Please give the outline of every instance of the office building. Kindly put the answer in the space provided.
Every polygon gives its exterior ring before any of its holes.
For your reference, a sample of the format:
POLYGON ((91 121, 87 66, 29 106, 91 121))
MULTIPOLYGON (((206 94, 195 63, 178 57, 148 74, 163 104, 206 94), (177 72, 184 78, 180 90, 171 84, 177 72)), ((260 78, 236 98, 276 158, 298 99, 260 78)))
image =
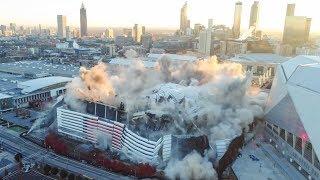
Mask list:
POLYGON ((66 38, 66 16, 62 15, 57 15, 57 36, 60 38, 66 38))
POLYGON ((142 30, 141 26, 140 26, 137 24, 135 24, 133 28, 132 34, 133 32, 132 36, 133 34, 133 38, 135 42, 140 43, 141 41, 142 30))
POLYGON ((202 24, 197 23, 197 24, 194 25, 194 29, 193 32, 195 36, 199 36, 200 32, 206 29, 205 28, 202 24))
POLYGON ((213 19, 208 19, 208 29, 212 29, 213 27, 213 19))
POLYGON ((112 28, 107 28, 105 31, 105 37, 108 38, 114 38, 114 33, 112 28))
POLYGON ((249 24, 249 28, 254 27, 256 30, 258 26, 259 16, 259 1, 254 1, 253 5, 251 7, 250 19, 249 24))
POLYGON ((283 43, 292 45, 294 47, 301 45, 305 43, 309 40, 309 35, 311 23, 311 18, 309 18, 302 16, 286 16, 285 25, 283 35, 283 43))
POLYGON ((181 9, 180 14, 180 30, 182 33, 186 33, 187 28, 190 28, 190 20, 188 18, 188 6, 186 1, 185 3, 181 9))
POLYGON ((295 8, 295 4, 287 4, 287 7, 286 16, 294 16, 295 8))
POLYGON ((199 52, 208 56, 212 55, 211 54, 211 48, 212 34, 211 29, 206 29, 208 30, 205 30, 201 32, 200 31, 199 40, 199 52))
POLYGON ((238 1, 237 3, 236 1, 235 8, 234 16, 233 31, 233 37, 235 38, 239 38, 240 34, 241 17, 242 9, 242 2, 238 1))
POLYGON ((146 34, 146 30, 145 26, 142 26, 142 35, 146 34))
POLYGON ((123 31, 123 35, 126 37, 132 37, 133 33, 132 29, 130 28, 124 28, 123 31))
POLYGON ((10 23, 10 29, 14 35, 16 33, 17 27, 15 23, 10 23))
POLYGON ((87 19, 86 8, 85 8, 83 3, 82 3, 80 11, 80 33, 81 37, 87 36, 87 19))
POLYGON ((141 37, 142 45, 144 48, 149 49, 152 47, 153 39, 152 41, 152 36, 149 34, 143 34, 141 37))
POLYGON ((71 34, 70 27, 68 26, 66 26, 66 39, 70 39, 71 38, 71 34))

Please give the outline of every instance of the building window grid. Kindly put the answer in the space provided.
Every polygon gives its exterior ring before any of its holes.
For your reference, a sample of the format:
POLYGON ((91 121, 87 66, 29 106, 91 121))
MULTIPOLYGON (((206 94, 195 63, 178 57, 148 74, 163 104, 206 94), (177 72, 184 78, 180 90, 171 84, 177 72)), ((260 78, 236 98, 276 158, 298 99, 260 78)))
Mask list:
MULTIPOLYGON (((311 164, 313 164, 319 171, 320 169, 320 164, 319 160, 312 147, 312 145, 309 141, 305 143, 305 146, 303 155, 304 159, 308 160, 311 164), (314 160, 311 159, 314 158, 314 160)), ((288 144, 293 147, 293 142, 294 136, 295 138, 295 144, 294 148, 301 154, 302 154, 302 148, 303 143, 301 138, 300 137, 296 137, 291 133, 286 131, 285 130, 281 128, 280 131, 280 136, 285 140, 287 140, 288 144)), ((266 122, 267 128, 268 129, 275 131, 276 128, 278 128, 278 126, 274 125, 273 129, 272 127, 273 126, 266 122)), ((299 165, 297 164, 298 163, 294 163, 294 166, 297 165, 296 169, 299 165)), ((276 132, 275 132, 275 133, 279 134, 276 132)))
POLYGON ((287 141, 290 146, 293 147, 293 134, 289 132, 287 134, 287 141))
POLYGON ((296 139, 295 144, 295 150, 298 150, 296 151, 300 153, 301 155, 302 153, 302 139, 299 137, 294 138, 296 139))
POLYGON ((280 131, 280 136, 284 141, 285 139, 285 130, 281 128, 280 131))
POLYGON ((273 130, 278 136, 279 132, 279 127, 277 125, 273 125, 273 130))
POLYGON ((319 171, 320 169, 320 163, 317 155, 314 153, 314 165, 319 171))
POLYGON ((313 149, 312 145, 308 140, 305 144, 304 153, 304 158, 307 159, 311 164, 312 162, 312 153, 313 149))

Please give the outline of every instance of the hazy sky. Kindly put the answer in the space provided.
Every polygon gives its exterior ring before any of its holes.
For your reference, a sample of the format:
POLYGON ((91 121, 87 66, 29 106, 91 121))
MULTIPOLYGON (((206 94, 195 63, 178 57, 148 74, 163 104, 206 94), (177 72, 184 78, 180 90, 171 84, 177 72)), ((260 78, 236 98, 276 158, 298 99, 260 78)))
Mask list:
MULTIPOLYGON (((135 23, 146 25, 148 27, 162 27, 175 28, 179 26, 179 18, 180 8, 186 0, 1 0, 0 11, 0 24, 8 24, 15 21, 16 24, 31 25, 41 24, 47 26, 56 26, 56 14, 62 14, 67 16, 67 24, 71 26, 79 26, 79 9, 83 1, 87 9, 88 21, 88 26, 92 27, 123 26, 131 26, 135 23)), ((296 2, 296 15, 312 17, 312 22, 311 31, 320 32, 320 0, 260 0, 260 26, 262 29, 283 30, 285 11, 287 2, 296 2)), ((231 27, 233 20, 235 0, 189 0, 189 15, 191 22, 191 26, 195 23, 200 23, 207 25, 207 18, 213 18, 216 24, 225 24, 231 27)), ((249 19, 250 10, 253 0, 242 0, 243 4, 242 23, 242 28, 247 28, 249 19)))

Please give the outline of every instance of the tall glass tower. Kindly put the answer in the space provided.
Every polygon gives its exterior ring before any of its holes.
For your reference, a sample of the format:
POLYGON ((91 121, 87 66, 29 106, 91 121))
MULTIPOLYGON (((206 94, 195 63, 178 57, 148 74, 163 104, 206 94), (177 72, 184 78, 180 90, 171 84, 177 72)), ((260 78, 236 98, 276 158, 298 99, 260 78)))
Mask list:
POLYGON ((81 37, 87 36, 87 17, 86 10, 83 3, 82 3, 80 11, 80 33, 81 37))

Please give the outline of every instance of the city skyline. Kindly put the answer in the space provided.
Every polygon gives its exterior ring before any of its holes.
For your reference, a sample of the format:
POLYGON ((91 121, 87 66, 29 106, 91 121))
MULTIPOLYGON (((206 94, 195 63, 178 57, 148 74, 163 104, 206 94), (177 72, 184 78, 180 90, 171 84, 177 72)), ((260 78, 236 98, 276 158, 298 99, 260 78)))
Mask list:
MULTIPOLYGON (((83 1, 87 9, 88 19, 88 27, 131 27, 133 23, 143 24, 150 28, 161 27, 165 27, 171 29, 179 27, 180 13, 181 8, 186 0, 179 0, 172 2, 168 0, 151 2, 144 0, 136 2, 121 0, 111 3, 99 0, 93 0, 91 1, 83 1)), ((27 1, 13 0, 1 6, 0 17, 1 24, 8 24, 13 22, 17 24, 35 26, 33 25, 42 24, 46 26, 54 26, 56 19, 56 15, 61 14, 65 15, 68 20, 68 26, 75 26, 79 27, 79 16, 78 12, 82 2, 81 0, 64 1, 60 0, 54 1, 33 0, 27 1), (22 14, 24 11, 21 9, 30 9, 30 12, 22 14), (21 4, 18 6, 15 4, 21 4)), ((308 16, 313 19, 311 29, 312 32, 320 30, 320 21, 317 16, 316 1, 312 0, 304 4, 302 0, 281 0, 281 2, 274 0, 260 0, 260 22, 259 27, 264 30, 275 30, 282 31, 283 29, 287 3, 296 3, 296 16, 308 16), (270 17, 270 9, 272 9, 272 17, 270 17)), ((193 0, 188 0, 188 13, 192 28, 195 23, 200 23, 206 25, 209 18, 214 19, 214 24, 225 24, 231 27, 233 23, 234 1, 228 1, 214 0, 210 1, 206 0, 199 1, 193 0)), ((247 29, 249 23, 251 6, 254 0, 242 0, 243 6, 241 24, 241 29, 247 29)))

